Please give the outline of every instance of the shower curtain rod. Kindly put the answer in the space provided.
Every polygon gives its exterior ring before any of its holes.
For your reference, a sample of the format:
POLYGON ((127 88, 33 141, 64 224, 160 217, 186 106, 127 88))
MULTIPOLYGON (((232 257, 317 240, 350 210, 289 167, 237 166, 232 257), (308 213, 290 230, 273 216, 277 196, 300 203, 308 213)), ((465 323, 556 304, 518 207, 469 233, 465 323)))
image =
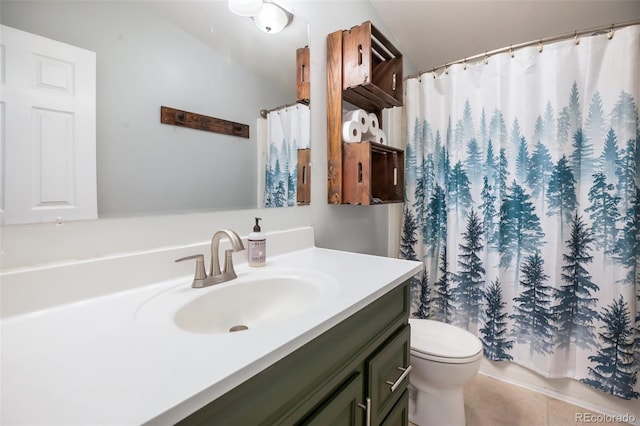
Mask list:
POLYGON ((270 109, 264 109, 260 110, 260 116, 263 118, 267 118, 267 114, 271 112, 290 107, 299 105, 300 104, 309 106, 308 105, 307 103, 300 101, 296 101, 298 102, 295 102, 283 105, 270 109))
POLYGON ((538 45, 541 52, 542 46, 547 43, 571 38, 575 38, 577 45, 579 42, 579 37, 586 34, 593 35, 609 30, 608 38, 612 38, 615 29, 640 24, 640 20, 628 22, 597 27, 576 31, 570 33, 538 39, 490 51, 455 61, 446 63, 430 70, 421 71, 408 76, 405 80, 422 76, 427 73, 433 73, 444 68, 446 70, 449 66, 457 64, 462 64, 480 59, 486 59, 497 54, 508 52, 513 52, 514 50, 529 46, 538 45))

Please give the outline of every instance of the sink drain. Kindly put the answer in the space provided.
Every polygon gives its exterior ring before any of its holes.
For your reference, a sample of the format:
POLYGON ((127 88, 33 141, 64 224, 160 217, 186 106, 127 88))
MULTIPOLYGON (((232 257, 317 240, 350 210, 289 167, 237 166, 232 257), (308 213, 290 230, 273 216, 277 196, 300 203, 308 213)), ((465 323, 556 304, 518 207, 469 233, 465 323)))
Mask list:
POLYGON ((229 330, 229 332, 234 332, 246 330, 248 329, 248 327, 244 325, 238 325, 231 327, 229 330))

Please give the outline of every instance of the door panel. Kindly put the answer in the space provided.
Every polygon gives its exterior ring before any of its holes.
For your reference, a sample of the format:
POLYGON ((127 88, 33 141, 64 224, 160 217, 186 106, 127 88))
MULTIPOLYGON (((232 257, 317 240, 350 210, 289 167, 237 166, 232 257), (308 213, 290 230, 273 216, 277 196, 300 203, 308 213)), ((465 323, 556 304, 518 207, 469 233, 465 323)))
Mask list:
POLYGON ((2 166, 0 173, 3 177, 4 212, 3 223, 8 224, 97 218, 96 167, 96 53, 1 25, 5 71, 2 83, 2 101, 5 117, 0 133, 2 145, 0 149, 2 166))

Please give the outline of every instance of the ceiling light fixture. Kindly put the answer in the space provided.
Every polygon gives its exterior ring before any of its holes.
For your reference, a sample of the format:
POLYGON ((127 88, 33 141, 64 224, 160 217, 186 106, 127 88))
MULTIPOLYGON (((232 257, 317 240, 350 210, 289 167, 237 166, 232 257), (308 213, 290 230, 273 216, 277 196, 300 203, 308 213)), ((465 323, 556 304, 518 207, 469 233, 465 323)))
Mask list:
POLYGON ((277 4, 269 1, 265 1, 260 12, 252 17, 253 21, 260 29, 266 33, 273 34, 278 33, 284 29, 293 19, 293 14, 289 12, 277 4))
POLYGON ((263 0, 228 0, 228 8, 234 13, 240 16, 247 17, 251 17, 259 14, 263 8, 263 0))

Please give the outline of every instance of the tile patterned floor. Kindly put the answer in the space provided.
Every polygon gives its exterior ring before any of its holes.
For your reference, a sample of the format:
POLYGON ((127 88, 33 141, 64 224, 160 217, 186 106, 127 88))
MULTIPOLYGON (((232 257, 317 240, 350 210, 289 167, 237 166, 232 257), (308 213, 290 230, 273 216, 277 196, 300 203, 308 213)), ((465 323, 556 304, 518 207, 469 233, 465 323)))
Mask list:
POLYGON ((607 424, 605 425, 630 426, 626 423, 606 422, 607 423, 593 422, 598 414, 585 409, 518 386, 503 382, 478 373, 465 387, 465 407, 467 426, 570 426, 607 424), (580 415, 583 419, 591 421, 580 421, 580 415))

